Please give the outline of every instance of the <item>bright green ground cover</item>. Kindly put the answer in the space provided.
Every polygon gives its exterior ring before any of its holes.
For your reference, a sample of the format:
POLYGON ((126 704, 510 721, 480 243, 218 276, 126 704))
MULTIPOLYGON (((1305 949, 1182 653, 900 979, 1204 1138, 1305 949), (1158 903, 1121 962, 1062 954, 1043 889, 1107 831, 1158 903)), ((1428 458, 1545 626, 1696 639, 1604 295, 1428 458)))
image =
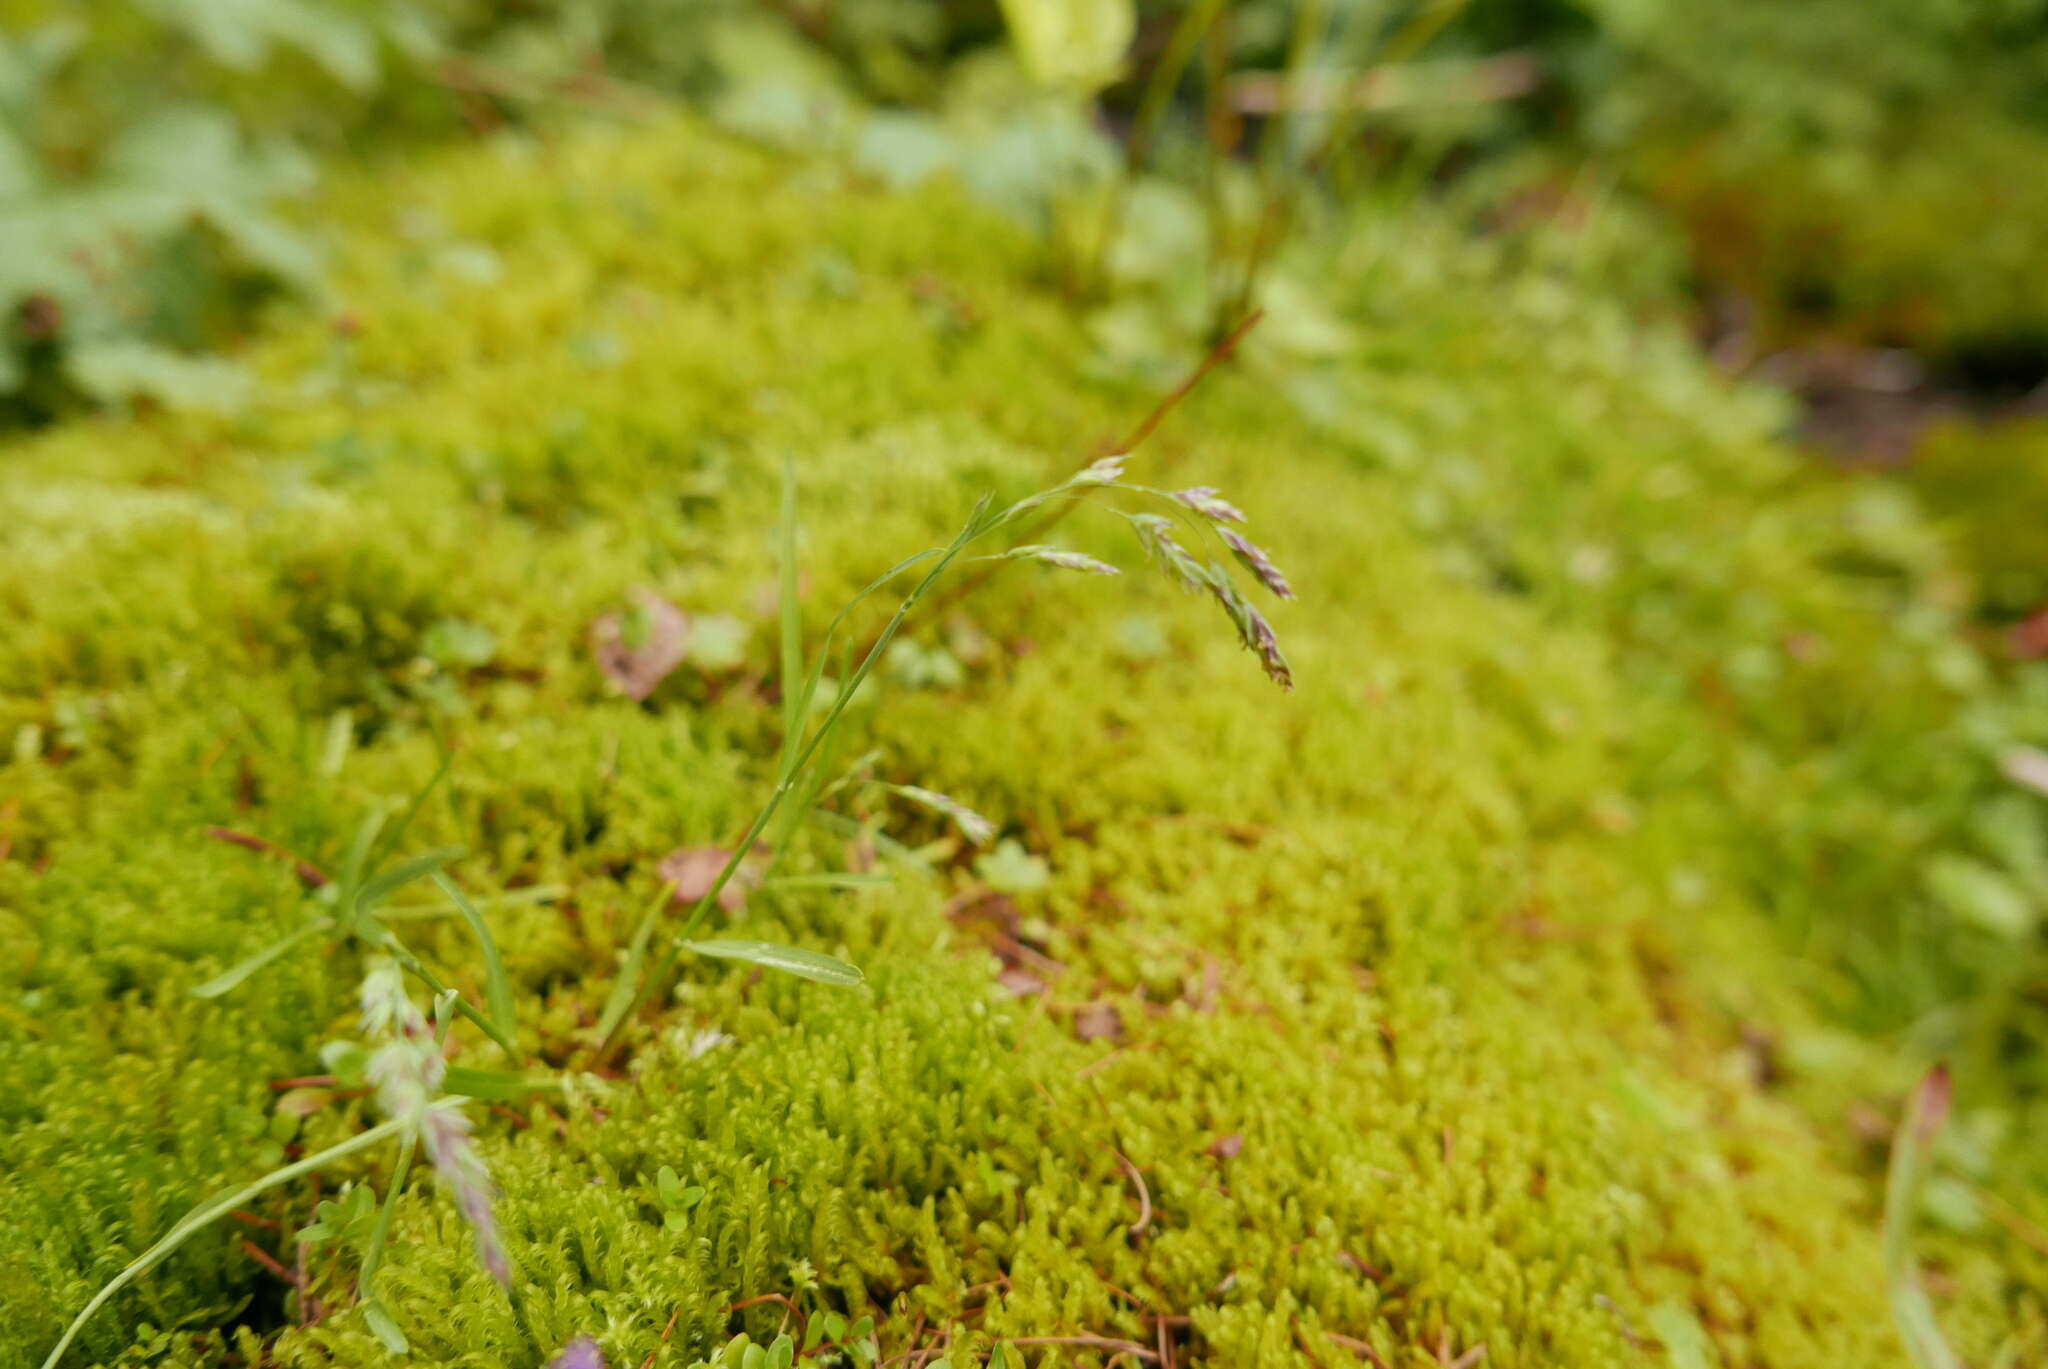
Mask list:
MULTIPOLYGON (((1198 604, 1149 575, 1103 583, 1020 566, 920 640, 986 636, 958 684, 893 681, 862 725, 887 777, 959 794, 1048 864, 1048 883, 1013 900, 1044 996, 998 986, 987 897, 964 854, 884 891, 757 896, 737 925, 842 953, 870 971, 854 993, 699 967, 608 1089, 484 1122, 521 1293, 515 1310, 477 1268, 462 1224, 427 1185, 404 1204, 384 1288, 421 1364, 534 1365, 574 1333, 597 1334, 616 1364, 685 1364, 739 1327, 771 1335, 784 1313, 761 1295, 878 1318, 884 1358, 952 1332, 957 1364, 998 1336, 1166 1337, 1181 1362, 1346 1364, 1358 1339, 1393 1366, 1447 1362, 1484 1342, 1488 1365, 1898 1365, 1879 1274, 1876 1147, 1845 1121, 1860 1104, 1882 1130, 1911 1067, 1890 1049, 1908 1023, 1961 1056, 1979 1179, 2039 1223, 2041 1182, 2026 1160, 2025 996, 1925 1022, 2018 957, 1917 893, 1928 855, 1962 847, 1995 774, 1986 753, 2040 725, 2039 684, 1993 693, 1957 639, 1940 548, 1891 495, 1799 484, 1764 403, 1546 277, 1508 272, 1417 221, 1366 221, 1300 270, 1350 331, 1334 361, 1284 364, 1268 344, 1204 387, 1143 452, 1143 477, 1220 485, 1247 507, 1304 596, 1275 616, 1302 687, 1280 698, 1198 604), (655 1176, 666 1165, 706 1196, 667 1223, 655 1176)), ((1081 326, 1038 281, 1042 248, 941 191, 891 198, 809 165, 668 126, 454 154, 332 200, 350 230, 339 295, 357 331, 290 330, 260 358, 273 401, 236 420, 168 417, 73 427, 8 451, 0 468, 0 735, 14 740, 0 779, 0 1367, 34 1364, 88 1293, 199 1196, 262 1171, 292 1136, 269 1081, 318 1071, 317 1046, 351 1031, 351 957, 299 954, 215 1004, 187 990, 272 937, 301 897, 290 869, 202 836, 223 822, 333 864, 365 808, 412 794, 435 767, 432 721, 459 751, 411 841, 464 843, 472 892, 565 884, 560 902, 495 909, 537 1063, 580 1068, 615 952, 672 848, 731 840, 772 778, 774 510, 781 453, 797 454, 814 627, 858 583, 951 527, 983 488, 1019 495, 1071 470, 1158 398, 1097 374, 1081 326), (754 626, 739 670, 679 673, 644 707, 612 695, 588 655, 587 625, 641 586, 754 626)), ((239 1240, 291 1261, 314 1194, 296 1187, 169 1264, 88 1331, 78 1363, 244 1363, 297 1311, 239 1240)), ((1981 1218, 1926 1249, 1947 1328, 1973 1359, 2048 1348, 2042 1256, 1981 1218)), ((314 1258, 307 1275, 330 1315, 276 1339, 274 1364, 385 1364, 349 1301, 350 1273, 314 1258)), ((337 1140, 364 1104, 337 1098, 296 1139, 337 1140)), ((1074 546, 1129 561, 1128 548, 1076 519, 1074 546)), ((839 869, 847 854, 820 831, 803 860, 839 869)), ((914 842, 944 834, 908 811, 891 828, 914 842)))

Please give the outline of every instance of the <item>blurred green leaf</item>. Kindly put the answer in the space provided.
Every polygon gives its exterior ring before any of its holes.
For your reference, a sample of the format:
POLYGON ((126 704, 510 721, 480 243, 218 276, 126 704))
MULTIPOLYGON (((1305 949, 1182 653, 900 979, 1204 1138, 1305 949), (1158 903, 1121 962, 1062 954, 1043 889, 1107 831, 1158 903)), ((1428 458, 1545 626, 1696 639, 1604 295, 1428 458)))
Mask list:
POLYGON ((1049 882, 1051 870, 1043 858, 1031 854, 1015 839, 1005 838, 992 851, 976 859, 974 868, 979 876, 993 888, 1006 893, 1028 893, 1043 889, 1049 882))
POLYGON ((1945 909, 1960 920, 2003 937, 2017 939, 2026 935, 2036 923, 2036 910, 2023 891, 2009 877, 1980 860, 1955 854, 1942 854, 1930 860, 1922 873, 1927 889, 1945 909))
POLYGON ((1117 79, 1136 30, 1136 12, 1133 0, 1001 0, 1001 7, 1019 60, 1032 77, 1045 85, 1092 93, 1117 79))
POLYGON ((1650 1329, 1662 1344, 1672 1369, 1713 1369, 1722 1362, 1692 1309, 1679 1302, 1667 1299, 1652 1306, 1645 1315, 1650 1329))

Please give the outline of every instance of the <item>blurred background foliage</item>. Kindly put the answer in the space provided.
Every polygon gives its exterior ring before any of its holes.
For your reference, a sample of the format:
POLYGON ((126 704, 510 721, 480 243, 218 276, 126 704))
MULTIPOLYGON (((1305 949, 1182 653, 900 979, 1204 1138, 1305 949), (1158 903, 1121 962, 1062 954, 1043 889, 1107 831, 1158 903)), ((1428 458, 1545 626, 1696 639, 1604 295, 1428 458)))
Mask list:
MULTIPOLYGON (((1393 193, 1450 199, 1490 233, 1599 221, 1604 278, 1642 303, 1688 310, 1745 358, 1813 341, 1910 350, 1935 375, 1979 391, 2016 392, 2037 381, 2048 349, 2048 177, 2048 0, 1823 0, 1690 5, 1651 0, 1152 0, 1134 5, 982 0, 231 0, 106 0, 86 10, 57 0, 5 0, 0 76, 0 300, 9 318, 0 389, 9 419, 39 423, 79 403, 142 396, 177 404, 233 405, 239 377, 221 358, 279 293, 318 299, 319 252, 289 207, 311 179, 311 156, 376 156, 395 145, 543 118, 562 106, 623 109, 653 97, 682 97, 761 137, 844 140, 880 176, 907 181, 950 166, 987 197, 1040 216, 1070 251, 1071 284, 1089 300, 1160 274, 1147 255, 1207 229, 1216 262, 1208 313, 1245 304, 1247 266, 1321 199, 1393 193), (1119 194, 1126 168, 1188 190, 1194 209, 1141 179, 1119 194), (1127 215, 1147 227, 1110 250, 1127 215)), ((1128 315, 1104 325, 1128 342, 1128 315)))

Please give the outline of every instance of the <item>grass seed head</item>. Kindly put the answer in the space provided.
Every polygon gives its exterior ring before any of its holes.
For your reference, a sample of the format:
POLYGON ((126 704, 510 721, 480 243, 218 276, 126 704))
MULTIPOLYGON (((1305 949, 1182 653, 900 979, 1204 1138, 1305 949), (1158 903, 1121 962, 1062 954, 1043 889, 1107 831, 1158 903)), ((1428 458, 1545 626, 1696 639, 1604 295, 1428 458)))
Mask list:
POLYGON ((1033 560, 1061 568, 1095 574, 1112 575, 1121 573, 1119 568, 1085 554, 1045 545, 1034 544, 1017 547, 1006 554, 1009 558, 1033 560))
POLYGON ((1218 523, 1230 522, 1242 524, 1248 521, 1245 514, 1236 506, 1221 497, 1220 492, 1213 487, 1199 486, 1170 493, 1169 497, 1202 516, 1218 523))
POLYGON ((1292 691, 1294 685, 1291 667, 1281 650, 1271 625, 1238 589, 1227 573, 1219 566, 1212 566, 1207 583, 1237 630, 1242 645, 1256 653, 1267 676, 1284 690, 1292 691))
POLYGON ((1233 552, 1240 563, 1277 597, 1283 600, 1291 600, 1296 597, 1287 579, 1262 549, 1234 531, 1221 528, 1220 535, 1233 552))
POLYGON ((1195 591, 1207 587, 1209 574, 1178 542, 1173 535, 1171 520, 1156 514, 1139 514, 1133 516, 1140 540, 1149 554, 1159 561, 1169 574, 1184 590, 1195 591))

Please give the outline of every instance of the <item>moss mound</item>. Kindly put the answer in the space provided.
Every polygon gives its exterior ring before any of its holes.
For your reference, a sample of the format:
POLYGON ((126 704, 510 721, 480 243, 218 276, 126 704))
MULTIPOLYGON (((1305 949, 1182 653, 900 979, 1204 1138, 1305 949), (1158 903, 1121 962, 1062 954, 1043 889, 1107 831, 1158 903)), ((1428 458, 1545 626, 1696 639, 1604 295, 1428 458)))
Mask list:
MULTIPOLYGON (((1286 368, 1259 346, 1197 393, 1142 452, 1145 478, 1229 489, 1304 593, 1276 617, 1303 687, 1280 699, 1199 604, 1140 574, 1106 585, 1021 566, 927 627, 859 721, 886 777, 950 792, 996 818, 1021 850, 978 870, 963 852, 883 889, 756 894, 734 926, 839 951, 870 970, 857 993, 694 965, 619 1077, 480 1118, 519 1277, 515 1305, 478 1270, 460 1220, 426 1185, 403 1201, 383 1290, 421 1365, 529 1366, 586 1332, 619 1364, 688 1365, 737 1331, 872 1315, 883 1359, 948 1340, 957 1365, 1008 1339, 1030 1363, 1105 1362, 1123 1340, 1179 1363, 1449 1363, 1833 1366, 1902 1364, 1881 1283, 1873 1151, 1839 1122, 1850 1101, 1900 1083, 1838 1027, 1888 1031, 1885 1005, 1941 1001, 2002 951, 1966 927, 1921 956, 1911 862, 1960 830, 1989 765, 1960 742, 1976 667, 1942 615, 1942 560, 1908 508, 1792 480, 1769 407, 1541 277, 1518 277, 1416 224, 1366 222, 1311 266, 1354 337, 1342 360, 1286 368)), ((782 453, 797 454, 812 626, 883 566, 947 533, 981 489, 1017 496, 1063 475, 1158 398, 1093 370, 1082 328, 1038 282, 1040 248, 940 191, 905 198, 675 125, 488 146, 342 194, 345 326, 291 331, 261 356, 269 401, 237 421, 160 417, 63 430, 0 461, 0 737, 10 738, 0 879, 0 1366, 35 1365, 91 1291, 198 1198, 354 1127, 365 1102, 280 1089, 350 1029, 356 963, 306 948, 214 1003, 188 990, 270 939, 306 895, 289 866, 204 837, 221 823, 333 864, 365 811, 418 792, 445 736, 457 757, 411 840, 467 846, 459 881, 490 903, 537 1062, 579 1068, 621 944, 671 849, 730 841, 772 781, 774 512, 782 453), (735 661, 677 672, 643 705, 617 698, 590 659, 587 626, 642 587, 746 626, 735 661)), ((343 1262, 293 1245, 320 1194, 298 1185, 197 1243, 100 1316, 75 1363, 284 1364, 383 1365, 343 1262)), ((2042 1264, 1996 1226, 1941 1247, 1941 1313, 1970 1353, 2042 1349, 2042 1264)), ((821 828, 800 849, 812 869, 844 868, 845 843, 821 828)), ((1104 528, 1072 522, 1078 548, 1129 560, 1104 528)), ((913 843, 943 835, 907 812, 890 829, 913 843)))

